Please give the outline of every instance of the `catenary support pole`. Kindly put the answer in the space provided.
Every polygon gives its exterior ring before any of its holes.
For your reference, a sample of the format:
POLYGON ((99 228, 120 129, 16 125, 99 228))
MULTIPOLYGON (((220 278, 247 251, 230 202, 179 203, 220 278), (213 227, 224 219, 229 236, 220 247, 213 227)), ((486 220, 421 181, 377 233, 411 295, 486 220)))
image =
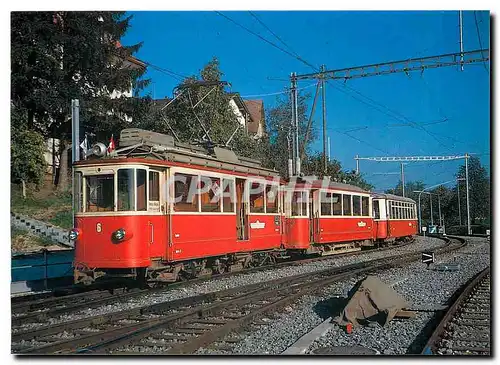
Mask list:
POLYGON ((418 207, 419 225, 419 232, 422 233, 422 224, 421 207, 421 197, 422 191, 421 191, 418 196, 418 207))
MULTIPOLYGON (((322 78, 322 111, 323 133, 323 152, 324 172, 326 175, 327 169, 327 146, 326 125, 326 83, 324 78, 322 78)), ((325 65, 321 65, 321 71, 325 71, 326 69, 325 65)))
POLYGON ((441 211, 440 196, 438 193, 438 204, 439 220, 439 226, 442 227, 443 225, 441 211))
POLYGON ((402 196, 405 197, 405 186, 404 169, 404 163, 401 163, 401 172, 402 188, 402 196))
POLYGON ((296 81, 294 77, 294 73, 291 73, 290 79, 291 81, 290 89, 291 109, 291 122, 290 126, 291 134, 291 155, 292 168, 290 172, 289 171, 290 177, 295 175, 296 162, 297 152, 295 148, 295 97, 296 81))
POLYGON ((460 191, 460 183, 461 179, 457 179, 457 186, 458 204, 458 208, 459 222, 459 226, 461 226, 462 225, 461 210, 460 191))
MULTIPOLYGON (((79 136, 79 100, 74 98, 71 102, 72 118, 72 165, 79 160, 79 152, 80 147, 79 136)), ((75 227, 75 175, 73 167, 72 170, 72 201, 73 223, 73 227, 75 227)))
POLYGON ((461 69, 463 72, 464 68, 463 63, 464 62, 463 51, 463 20, 462 11, 459 11, 459 20, 460 38, 460 57, 461 69))
POLYGON ((296 172, 296 176, 300 176, 301 170, 301 160, 299 154, 299 125, 298 118, 299 120, 298 113, 298 96, 297 83, 296 74, 295 72, 293 76, 294 88, 294 103, 295 113, 294 111, 295 119, 295 140, 296 162, 296 166, 295 168, 296 172))
POLYGON ((466 185, 466 191, 467 219, 467 225, 468 235, 472 234, 471 227, 470 211, 469 190, 469 177, 468 162, 469 156, 467 152, 465 155, 466 185))
POLYGON ((430 203, 430 207, 431 221, 431 225, 435 225, 433 223, 433 207, 432 194, 429 194, 430 203))
POLYGON ((356 161, 356 173, 358 176, 360 172, 359 169, 359 155, 356 155, 355 159, 356 161))

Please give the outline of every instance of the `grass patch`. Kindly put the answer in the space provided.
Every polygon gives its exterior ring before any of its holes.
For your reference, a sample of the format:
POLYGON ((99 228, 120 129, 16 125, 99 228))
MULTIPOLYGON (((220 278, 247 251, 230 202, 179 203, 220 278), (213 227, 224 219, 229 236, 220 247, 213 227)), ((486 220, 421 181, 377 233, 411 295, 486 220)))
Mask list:
POLYGON ((48 237, 36 235, 27 230, 20 228, 11 227, 11 250, 14 252, 22 252, 37 251, 43 248, 58 246, 59 245, 48 237))
POLYGON ((24 199, 19 191, 12 190, 11 201, 11 210, 17 213, 42 221, 47 222, 59 227, 67 229, 71 229, 73 224, 72 217, 72 199, 70 193, 64 193, 58 194, 54 193, 43 196, 36 196, 34 193, 30 194, 24 199))

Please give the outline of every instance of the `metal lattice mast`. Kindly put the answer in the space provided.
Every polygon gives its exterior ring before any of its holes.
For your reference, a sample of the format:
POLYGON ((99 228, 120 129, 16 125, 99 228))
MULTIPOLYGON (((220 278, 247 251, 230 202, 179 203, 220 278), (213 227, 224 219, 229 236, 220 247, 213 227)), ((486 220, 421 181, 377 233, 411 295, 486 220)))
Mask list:
POLYGON ((391 156, 369 157, 360 157, 357 155, 353 158, 356 160, 357 172, 359 174, 359 161, 363 160, 381 162, 409 162, 432 161, 448 161, 452 160, 465 159, 466 200, 467 208, 467 219, 468 235, 472 234, 471 227, 470 212, 469 189, 469 179, 468 160, 470 156, 467 152, 463 155, 434 156, 391 156))

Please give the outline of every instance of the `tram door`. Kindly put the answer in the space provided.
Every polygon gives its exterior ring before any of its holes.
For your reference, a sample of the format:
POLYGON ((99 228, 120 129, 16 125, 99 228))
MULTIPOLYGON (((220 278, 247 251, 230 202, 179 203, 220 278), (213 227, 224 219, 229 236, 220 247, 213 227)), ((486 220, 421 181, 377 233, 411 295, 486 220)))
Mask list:
POLYGON ((245 179, 240 179, 236 178, 236 206, 237 220, 236 224, 237 232, 237 240, 248 240, 248 222, 247 203, 244 198, 245 179))
POLYGON ((309 195, 309 238, 311 243, 319 242, 319 210, 320 205, 318 204, 319 200, 319 190, 309 191, 309 195))

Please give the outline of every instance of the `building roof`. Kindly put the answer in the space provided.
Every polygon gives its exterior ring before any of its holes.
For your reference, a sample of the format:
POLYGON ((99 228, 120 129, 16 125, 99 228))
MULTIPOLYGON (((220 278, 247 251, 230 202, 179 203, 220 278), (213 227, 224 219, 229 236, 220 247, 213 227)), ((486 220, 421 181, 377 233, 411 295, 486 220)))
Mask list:
MULTIPOLYGON (((146 68, 146 63, 145 63, 137 58, 134 57, 129 55, 129 56, 126 57, 126 61, 127 61, 136 66, 138 66, 142 68, 146 68)), ((122 44, 117 40, 115 44, 117 49, 118 47, 119 49, 123 48, 122 44)))
POLYGON ((244 100, 244 104, 245 104, 249 112, 251 121, 248 124, 248 131, 252 133, 258 133, 259 125, 264 122, 264 111, 263 100, 244 100))

